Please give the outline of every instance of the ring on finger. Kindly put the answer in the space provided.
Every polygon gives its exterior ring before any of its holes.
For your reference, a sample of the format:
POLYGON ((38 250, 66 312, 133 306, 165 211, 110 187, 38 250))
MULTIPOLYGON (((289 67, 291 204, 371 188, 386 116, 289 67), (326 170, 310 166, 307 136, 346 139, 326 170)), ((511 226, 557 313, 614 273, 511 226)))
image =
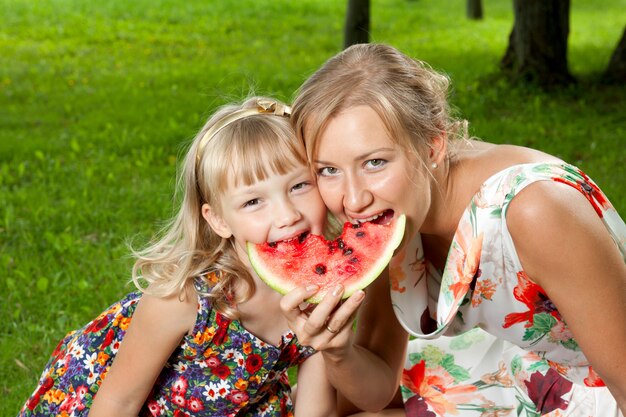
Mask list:
POLYGON ((335 334, 339 331, 337 330, 332 329, 329 325, 326 325, 326 330, 331 333, 334 334, 335 334))

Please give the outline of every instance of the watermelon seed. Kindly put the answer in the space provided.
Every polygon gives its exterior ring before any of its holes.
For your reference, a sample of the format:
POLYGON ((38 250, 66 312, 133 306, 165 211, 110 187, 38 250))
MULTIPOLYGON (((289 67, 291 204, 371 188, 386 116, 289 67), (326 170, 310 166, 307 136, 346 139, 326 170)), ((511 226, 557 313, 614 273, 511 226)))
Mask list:
POLYGON ((359 223, 353 223, 352 226, 353 229, 356 229, 361 227, 361 224, 359 223))
POLYGON ((356 233, 356 237, 359 237, 360 238, 365 236, 365 232, 361 231, 360 231, 356 233))
POLYGON ((353 249, 351 248, 347 248, 343 250, 343 255, 346 255, 347 256, 352 254, 353 253, 353 249))
POLYGON ((320 275, 322 275, 326 273, 326 266, 322 264, 317 264, 315 267, 315 272, 320 275))
POLYGON ((278 245, 277 244, 276 242, 269 242, 268 245, 269 247, 274 248, 278 245))
POLYGON ((340 238, 338 238, 337 241, 337 246, 341 249, 342 249, 346 246, 345 245, 344 241, 340 238))
POLYGON ((355 264, 353 263, 358 263, 359 261, 360 260, 356 257, 352 257, 349 261, 349 262, 355 264))

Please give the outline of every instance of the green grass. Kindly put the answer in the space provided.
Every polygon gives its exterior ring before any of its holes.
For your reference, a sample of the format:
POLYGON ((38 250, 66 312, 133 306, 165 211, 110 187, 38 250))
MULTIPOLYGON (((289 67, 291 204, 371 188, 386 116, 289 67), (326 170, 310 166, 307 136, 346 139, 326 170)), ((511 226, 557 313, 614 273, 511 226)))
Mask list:
MULTIPOLYGON (((289 101, 298 85, 325 60, 341 49, 345 2, 330 0, 213 2, 153 0, 90 2, 71 0, 0 0, 0 267, 0 321, 0 415, 14 415, 31 392, 52 348, 67 331, 83 324, 131 288, 128 284, 130 263, 127 242, 144 243, 174 210, 173 192, 176 161, 186 143, 216 106, 254 91, 289 101)), ((600 7, 594 0, 580 0, 572 3, 569 58, 571 71, 582 81, 563 91, 547 93, 531 88, 511 87, 498 76, 498 62, 505 49, 513 18, 510 1, 484 2, 485 20, 467 21, 464 0, 383 0, 372 2, 372 40, 389 43, 451 75, 454 81, 453 103, 471 123, 471 133, 489 141, 528 145, 557 155, 585 169, 607 193, 621 214, 626 212, 625 184, 626 86, 602 86, 596 82, 622 32, 626 0, 606 0, 600 7)))

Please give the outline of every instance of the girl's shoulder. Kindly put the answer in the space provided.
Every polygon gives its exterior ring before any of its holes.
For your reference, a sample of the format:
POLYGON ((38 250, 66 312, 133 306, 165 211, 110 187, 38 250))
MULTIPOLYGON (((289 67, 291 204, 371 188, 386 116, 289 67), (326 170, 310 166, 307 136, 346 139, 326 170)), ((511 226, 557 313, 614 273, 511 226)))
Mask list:
POLYGON ((162 297, 153 296, 148 294, 143 294, 139 302, 135 315, 141 314, 152 321, 160 324, 163 328, 167 327, 174 331, 185 330, 185 333, 191 333, 195 326, 197 320, 198 308, 198 295, 192 290, 188 289, 182 294, 173 294, 162 297))

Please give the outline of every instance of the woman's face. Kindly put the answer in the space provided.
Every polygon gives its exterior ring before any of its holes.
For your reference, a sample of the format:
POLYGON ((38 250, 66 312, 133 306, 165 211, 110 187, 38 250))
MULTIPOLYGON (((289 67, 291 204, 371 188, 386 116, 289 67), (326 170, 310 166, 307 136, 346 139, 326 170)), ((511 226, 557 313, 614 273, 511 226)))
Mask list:
POLYGON ((356 222, 377 219, 381 222, 388 222, 391 217, 404 213, 407 217, 407 229, 405 235, 405 241, 413 236, 421 227, 430 206, 430 189, 428 181, 403 148, 391 139, 382 121, 374 110, 367 106, 357 106, 348 109, 331 119, 320 137, 316 154, 313 159, 313 166, 317 175, 319 191, 325 203, 332 213, 343 221, 356 222))

